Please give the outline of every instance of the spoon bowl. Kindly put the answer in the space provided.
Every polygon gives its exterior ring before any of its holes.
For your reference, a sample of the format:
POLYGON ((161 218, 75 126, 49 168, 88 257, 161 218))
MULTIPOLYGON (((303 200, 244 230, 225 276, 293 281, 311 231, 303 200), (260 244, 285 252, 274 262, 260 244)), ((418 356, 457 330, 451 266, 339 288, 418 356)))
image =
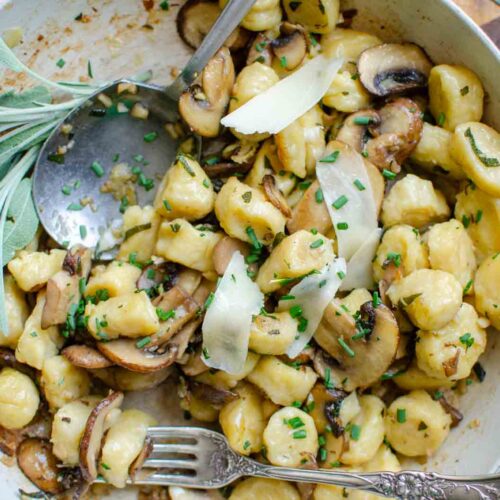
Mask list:
POLYGON ((108 231, 121 223, 122 213, 129 204, 152 205, 157 186, 175 157, 179 142, 168 134, 165 125, 174 124, 180 119, 176 101, 168 97, 161 87, 120 80, 95 94, 68 115, 62 124, 52 133, 41 150, 34 173, 33 194, 39 217, 48 234, 62 246, 71 246, 79 243, 96 248, 99 242, 105 244, 95 250, 101 259, 113 258, 113 240, 105 235, 108 231), (136 103, 140 103, 150 112, 147 119, 133 118, 129 109, 136 103), (126 92, 118 93, 118 88, 124 84, 133 85, 137 91, 133 93, 126 92), (102 94, 111 100, 111 106, 107 107, 98 99, 102 94), (112 172, 116 175, 119 171, 123 172, 116 181, 110 179, 112 172), (134 179, 126 181, 126 170, 134 179))

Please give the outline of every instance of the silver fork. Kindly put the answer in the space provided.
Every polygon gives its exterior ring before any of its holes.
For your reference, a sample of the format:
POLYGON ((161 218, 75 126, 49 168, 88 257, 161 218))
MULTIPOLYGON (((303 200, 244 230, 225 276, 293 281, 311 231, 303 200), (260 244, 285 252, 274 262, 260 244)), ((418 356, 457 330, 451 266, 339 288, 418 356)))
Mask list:
POLYGON ((263 464, 238 454, 231 449, 226 439, 222 434, 205 428, 177 426, 149 427, 148 435, 153 444, 152 451, 133 484, 165 485, 176 485, 186 487, 207 489, 220 488, 243 476, 254 476, 300 482, 308 482, 329 484, 347 488, 362 490, 384 496, 412 500, 443 499, 464 499, 500 500, 500 474, 477 476, 447 476, 439 474, 416 471, 357 473, 329 470, 314 470, 279 467, 263 464))

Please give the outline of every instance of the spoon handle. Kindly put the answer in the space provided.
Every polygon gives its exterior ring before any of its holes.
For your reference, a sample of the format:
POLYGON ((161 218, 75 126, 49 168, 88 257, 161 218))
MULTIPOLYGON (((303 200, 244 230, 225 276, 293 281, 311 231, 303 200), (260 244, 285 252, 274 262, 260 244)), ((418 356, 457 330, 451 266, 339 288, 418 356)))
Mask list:
POLYGON ((254 4, 256 0, 230 0, 226 5, 222 12, 212 27, 186 65, 174 82, 165 89, 165 93, 174 100, 178 100, 183 91, 193 82, 208 62, 220 48, 254 4))

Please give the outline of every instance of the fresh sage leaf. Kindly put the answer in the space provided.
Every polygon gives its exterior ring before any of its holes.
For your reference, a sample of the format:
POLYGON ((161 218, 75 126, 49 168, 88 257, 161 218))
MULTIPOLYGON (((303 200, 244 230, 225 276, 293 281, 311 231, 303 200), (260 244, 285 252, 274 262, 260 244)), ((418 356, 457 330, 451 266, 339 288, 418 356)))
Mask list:
POLYGON ((31 193, 32 182, 30 178, 25 178, 19 184, 14 192, 12 200, 8 209, 3 234, 2 266, 6 265, 14 256, 16 251, 25 247, 33 238, 38 228, 39 221, 31 193))
POLYGON ((22 109, 34 107, 38 104, 50 104, 52 100, 51 95, 47 88, 43 86, 38 86, 19 93, 12 91, 0 95, 0 107, 6 107, 22 109))

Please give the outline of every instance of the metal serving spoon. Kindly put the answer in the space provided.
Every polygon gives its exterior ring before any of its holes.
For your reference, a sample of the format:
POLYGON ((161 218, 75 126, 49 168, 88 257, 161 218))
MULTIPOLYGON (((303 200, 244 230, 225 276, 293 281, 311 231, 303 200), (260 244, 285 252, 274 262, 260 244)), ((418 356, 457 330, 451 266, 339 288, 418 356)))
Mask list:
MULTIPOLYGON (((166 88, 122 80, 117 81, 98 91, 65 118, 49 137, 40 152, 35 168, 33 180, 33 194, 39 217, 47 233, 62 246, 70 246, 80 243, 88 247, 96 247, 104 231, 120 221, 125 203, 100 190, 115 165, 122 162, 127 163, 140 178, 136 187, 137 203, 142 206, 152 204, 157 185, 175 157, 178 143, 165 132, 164 125, 179 120, 178 101, 181 94, 196 78, 210 59, 223 44, 253 5, 256 0, 230 0, 203 41, 174 82, 166 88), (149 109, 149 116, 147 120, 134 119, 128 112, 122 112, 125 99, 139 102, 149 109), (136 95, 117 94, 119 83, 135 83, 138 91, 136 95), (96 97, 102 93, 112 99, 113 105, 107 109, 96 97)), ((113 252, 100 253, 99 259, 111 259, 113 252)))

